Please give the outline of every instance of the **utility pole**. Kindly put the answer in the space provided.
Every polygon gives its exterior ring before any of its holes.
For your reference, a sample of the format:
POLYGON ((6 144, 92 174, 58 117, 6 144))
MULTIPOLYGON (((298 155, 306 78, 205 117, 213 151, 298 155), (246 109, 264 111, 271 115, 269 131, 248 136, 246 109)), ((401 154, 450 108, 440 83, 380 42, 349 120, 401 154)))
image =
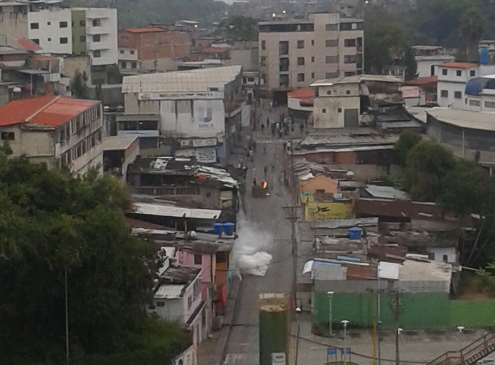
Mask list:
POLYGON ((66 340, 66 362, 68 365, 70 360, 69 349, 69 324, 68 319, 69 321, 68 304, 68 286, 67 269, 67 265, 65 265, 64 275, 65 277, 65 320, 66 340))
POLYGON ((395 364, 400 365, 400 360, 399 341, 399 337, 400 333, 402 330, 399 326, 399 317, 400 297, 400 293, 396 290, 392 305, 394 315, 394 319, 396 326, 395 350, 396 354, 395 364))
POLYGON ((297 259, 298 255, 297 250, 297 243, 295 237, 295 225, 298 219, 299 207, 297 206, 287 206, 283 207, 285 214, 285 218, 289 220, 292 226, 291 239, 292 250, 293 264, 293 283, 292 287, 294 304, 295 307, 298 307, 297 298, 297 259))

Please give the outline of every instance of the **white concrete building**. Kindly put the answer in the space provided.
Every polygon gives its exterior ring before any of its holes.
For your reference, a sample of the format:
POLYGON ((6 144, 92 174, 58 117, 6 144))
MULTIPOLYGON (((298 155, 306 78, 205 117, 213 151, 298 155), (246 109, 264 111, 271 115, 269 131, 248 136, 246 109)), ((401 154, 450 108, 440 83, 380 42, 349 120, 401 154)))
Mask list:
POLYGON ((102 155, 100 145, 103 135, 102 102, 89 100, 79 100, 63 97, 47 96, 33 99, 27 99, 11 102, 0 109, 0 137, 2 141, 8 141, 13 151, 13 156, 25 156, 34 162, 45 163, 50 167, 59 166, 68 166, 74 174, 84 174, 91 168, 98 168, 102 173, 102 155))
POLYGON ((85 14, 86 44, 87 51, 91 57, 93 66, 108 65, 118 64, 117 18, 117 10, 112 8, 73 8, 72 11, 84 11, 85 14))
POLYGON ((271 21, 259 22, 259 46, 260 72, 266 86, 270 89, 302 88, 307 87, 317 80, 335 78, 342 76, 350 76, 363 73, 364 63, 364 35, 362 19, 345 18, 337 13, 312 13, 301 19, 297 18, 275 18, 271 21))
POLYGON ((202 301, 201 294, 201 269, 182 266, 171 266, 169 257, 165 258, 164 266, 160 269, 158 283, 154 293, 153 304, 148 308, 148 312, 157 314, 160 318, 171 321, 176 321, 193 332, 193 343, 196 348, 202 342, 203 338, 202 318, 205 305, 202 301))
POLYGON ((446 53, 445 49, 439 46, 431 46, 417 45, 412 47, 414 52, 415 60, 417 64, 417 77, 419 78, 428 77, 436 75, 435 72, 435 66, 436 66, 442 63, 453 62, 455 59, 454 55, 446 53))
POLYGON ((135 75, 139 73, 140 68, 140 62, 138 58, 138 50, 135 48, 129 48, 119 47, 118 61, 119 69, 122 75, 135 75))
POLYGON ((72 54, 72 13, 70 9, 53 6, 42 10, 28 12, 28 38, 32 40, 39 45, 45 52, 57 54, 72 54))
POLYGON ((473 78, 466 83, 465 90, 465 102, 464 109, 469 110, 476 111, 495 112, 495 74, 473 78))
POLYGON ((470 79, 479 75, 478 70, 478 65, 473 63, 449 62, 436 66, 436 74, 438 78, 437 87, 437 102, 439 106, 457 109, 464 109, 466 104, 465 97, 465 86, 470 79))
POLYGON ((241 121, 242 79, 242 66, 231 66, 205 69, 141 75, 124 77, 122 91, 124 95, 125 115, 119 119, 127 123, 118 126, 118 133, 136 133, 144 138, 143 133, 141 126, 145 117, 154 138, 159 135, 173 138, 184 139, 196 138, 203 141, 197 141, 195 145, 211 148, 211 140, 216 141, 218 156, 224 157, 227 140, 238 130, 241 121))

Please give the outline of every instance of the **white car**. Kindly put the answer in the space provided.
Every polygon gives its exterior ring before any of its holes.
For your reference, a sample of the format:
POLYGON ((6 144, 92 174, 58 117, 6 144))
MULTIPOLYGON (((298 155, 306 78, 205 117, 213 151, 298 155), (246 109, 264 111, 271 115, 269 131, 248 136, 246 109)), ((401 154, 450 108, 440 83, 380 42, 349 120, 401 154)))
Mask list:
POLYGON ((495 365, 495 359, 489 358, 485 358, 487 359, 484 359, 477 361, 477 365, 495 365))

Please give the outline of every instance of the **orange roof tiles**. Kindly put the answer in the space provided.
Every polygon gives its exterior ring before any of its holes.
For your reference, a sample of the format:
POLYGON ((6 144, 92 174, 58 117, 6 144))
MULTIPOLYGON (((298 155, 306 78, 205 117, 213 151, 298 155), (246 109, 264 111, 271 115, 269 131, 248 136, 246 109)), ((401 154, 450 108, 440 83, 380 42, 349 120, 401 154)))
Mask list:
POLYGON ((16 41, 21 47, 27 51, 34 51, 41 50, 41 48, 38 44, 33 41, 29 39, 23 38, 19 38, 21 39, 16 39, 16 41))
POLYGON ((315 94, 313 89, 309 89, 305 88, 306 89, 299 89, 288 93, 288 98, 300 99, 307 100, 311 100, 314 98, 315 94))
POLYGON ((51 96, 46 96, 42 97, 11 102, 0 109, 0 126, 6 126, 24 123, 30 123, 57 127, 67 122, 88 109, 98 104, 98 101, 72 99, 67 97, 51 96))
POLYGON ((438 80, 437 76, 433 76, 429 77, 425 77, 412 80, 408 81, 405 82, 406 85, 411 85, 416 86, 434 83, 436 83, 438 80))
POLYGON ((153 27, 147 27, 145 28, 133 28, 125 29, 125 31, 133 33, 140 33, 157 32, 164 32, 167 30, 163 28, 153 27))
POLYGON ((439 64, 439 66, 447 68, 452 68, 467 69, 474 68, 478 67, 478 65, 473 63, 457 62, 449 62, 447 63, 439 64))

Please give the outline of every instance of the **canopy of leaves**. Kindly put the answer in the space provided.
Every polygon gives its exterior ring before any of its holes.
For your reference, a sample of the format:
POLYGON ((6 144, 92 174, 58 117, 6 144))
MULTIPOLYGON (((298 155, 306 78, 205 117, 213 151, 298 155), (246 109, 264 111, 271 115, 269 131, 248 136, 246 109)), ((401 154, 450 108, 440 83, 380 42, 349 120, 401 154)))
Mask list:
POLYGON ((402 166, 406 166, 407 158, 409 151, 413 148, 421 141, 422 137, 418 133, 407 131, 400 134, 399 139, 394 146, 399 162, 402 166))
POLYGON ((67 272, 70 343, 75 364, 84 363, 87 356, 115 356, 120 353, 147 352, 150 348, 143 336, 158 333, 173 332, 172 336, 163 336, 160 347, 155 343, 153 352, 168 352, 170 357, 176 355, 187 341, 177 325, 160 323, 145 316, 143 309, 150 298, 156 266, 156 254, 151 244, 133 237, 126 227, 123 212, 130 207, 131 202, 125 189, 118 181, 108 177, 98 178, 94 172, 83 178, 74 178, 68 172, 56 169, 49 170, 43 165, 29 163, 25 158, 11 159, 0 153, 0 283, 0 357, 4 363, 27 364, 62 363, 65 353, 65 272, 67 272))
POLYGON ((427 140, 423 140, 410 150, 407 156, 406 167, 404 173, 404 187, 413 200, 428 201, 435 201, 440 194, 442 185, 441 183, 443 178, 448 172, 452 170, 456 162, 452 152, 451 152, 435 142, 427 140))
POLYGON ((241 16, 233 16, 221 21, 218 27, 218 31, 216 33, 224 36, 226 40, 231 41, 239 41, 243 40, 252 41, 256 41, 258 38, 258 20, 249 17, 241 16))

